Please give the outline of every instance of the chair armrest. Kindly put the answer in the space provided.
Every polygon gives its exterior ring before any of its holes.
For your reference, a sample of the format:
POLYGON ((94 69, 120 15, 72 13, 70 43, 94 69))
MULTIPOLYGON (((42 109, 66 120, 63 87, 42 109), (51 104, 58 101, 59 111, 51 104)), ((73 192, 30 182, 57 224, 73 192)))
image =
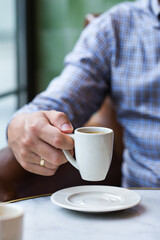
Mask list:
POLYGON ((8 201, 16 198, 17 196, 16 192, 12 183, 13 173, 14 172, 13 163, 14 162, 16 163, 14 156, 12 152, 9 148, 5 148, 1 150, 0 151, 0 201, 8 201))
POLYGON ((0 176, 0 202, 3 202, 11 200, 16 198, 17 196, 15 191, 12 185, 9 185, 11 184, 7 182, 2 178, 0 176))

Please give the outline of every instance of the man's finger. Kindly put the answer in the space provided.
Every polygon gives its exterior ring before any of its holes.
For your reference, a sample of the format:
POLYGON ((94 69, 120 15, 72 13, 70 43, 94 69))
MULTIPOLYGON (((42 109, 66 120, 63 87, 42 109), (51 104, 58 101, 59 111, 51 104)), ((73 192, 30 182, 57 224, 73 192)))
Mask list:
POLYGON ((50 176, 54 175, 58 167, 54 169, 50 169, 45 167, 44 165, 44 167, 36 164, 31 163, 27 163, 27 168, 26 170, 33 173, 40 175, 46 176, 50 176))
POLYGON ((63 132, 67 133, 71 133, 73 131, 73 127, 66 114, 62 113, 63 112, 53 111, 46 111, 45 114, 49 120, 51 124, 59 129, 63 132))
MULTIPOLYGON (((61 132, 59 129, 49 124, 45 124, 44 127, 41 128, 39 134, 39 138, 43 141, 56 148, 65 150, 69 150, 73 149, 74 145, 74 143, 73 139, 66 134, 61 132)), ((40 147, 38 146, 37 146, 38 148, 40 147)))

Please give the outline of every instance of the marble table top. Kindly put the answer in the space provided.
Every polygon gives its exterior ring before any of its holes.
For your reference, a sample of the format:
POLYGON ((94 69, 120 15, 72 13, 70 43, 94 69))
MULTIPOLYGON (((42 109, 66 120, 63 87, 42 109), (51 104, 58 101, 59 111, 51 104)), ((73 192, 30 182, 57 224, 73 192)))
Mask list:
POLYGON ((25 214, 24 221, 24 240, 48 240, 52 239, 57 240, 70 240, 74 239, 79 240, 101 240, 105 239, 114 240, 160 240, 160 190, 133 190, 141 195, 142 199, 141 203, 135 207, 125 210, 114 212, 99 214, 95 214, 83 213, 64 209, 57 206, 52 203, 49 196, 34 198, 17 202, 17 204, 22 206, 25 214))

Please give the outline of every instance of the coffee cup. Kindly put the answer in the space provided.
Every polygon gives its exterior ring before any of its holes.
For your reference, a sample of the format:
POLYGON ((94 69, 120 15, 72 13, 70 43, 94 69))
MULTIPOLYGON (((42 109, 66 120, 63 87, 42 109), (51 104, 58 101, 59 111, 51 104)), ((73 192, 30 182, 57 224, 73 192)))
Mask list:
POLYGON ((9 204, 1 203, 0 206, 0 240, 22 240, 23 234, 23 212, 22 208, 18 205, 14 204, 9 204))
POLYGON ((64 154, 68 160, 74 167, 78 169, 83 180, 92 181, 101 181, 105 179, 109 169, 111 162, 113 150, 113 145, 114 135, 113 130, 109 128, 99 127, 80 127, 82 128, 77 128, 74 132, 74 134, 69 134, 70 137, 74 140, 75 146, 75 155, 76 161, 74 158, 71 154, 70 151, 64 150, 63 149, 64 154))

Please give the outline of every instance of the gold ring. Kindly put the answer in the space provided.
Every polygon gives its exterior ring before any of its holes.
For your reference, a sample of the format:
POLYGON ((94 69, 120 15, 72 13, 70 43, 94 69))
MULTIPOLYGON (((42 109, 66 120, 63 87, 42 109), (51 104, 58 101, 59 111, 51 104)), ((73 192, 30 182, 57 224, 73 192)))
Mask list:
POLYGON ((41 156, 40 161, 40 166, 44 167, 45 163, 45 158, 44 160, 41 156))

